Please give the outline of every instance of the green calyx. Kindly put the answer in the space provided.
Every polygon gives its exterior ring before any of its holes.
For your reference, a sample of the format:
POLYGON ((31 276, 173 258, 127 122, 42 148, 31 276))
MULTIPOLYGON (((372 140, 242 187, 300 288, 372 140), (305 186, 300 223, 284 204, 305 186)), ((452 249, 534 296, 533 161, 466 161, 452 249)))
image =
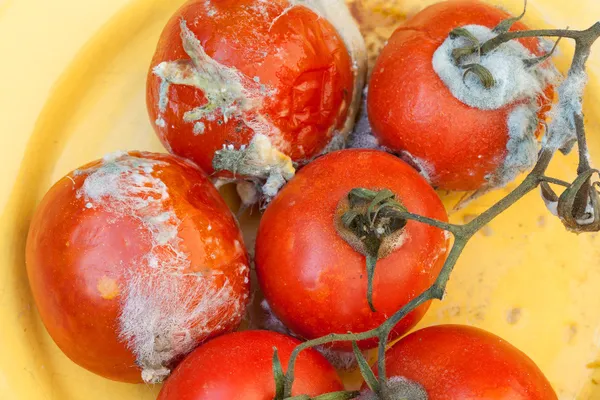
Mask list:
POLYGON ((488 89, 494 86, 496 82, 491 72, 482 65, 477 62, 465 63, 464 60, 476 55, 480 58, 481 56, 481 44, 478 38, 466 29, 462 27, 459 27, 452 30, 448 36, 452 39, 463 38, 469 43, 463 47, 455 48, 452 52, 452 56, 456 65, 464 69, 463 80, 464 81, 467 75, 471 73, 477 76, 485 88, 488 89))
POLYGON ((350 191, 347 196, 340 201, 336 215, 335 224, 339 235, 357 251, 364 255, 366 259, 366 268, 368 281, 367 294, 367 299, 370 309, 375 312, 372 299, 373 293, 373 280, 376 264, 378 260, 390 254, 398 245, 402 230, 408 221, 402 215, 408 211, 396 198, 395 194, 388 189, 376 190, 361 188, 355 188, 350 191))
POLYGON ((474 63, 472 64, 467 64, 462 66, 464 70, 463 77, 463 83, 466 77, 469 73, 472 73, 478 77, 483 86, 487 89, 491 88, 496 84, 495 79, 490 71, 486 68, 479 64, 474 63))
MULTIPOLYGON (((497 36, 481 44, 480 40, 464 27, 458 27, 454 29, 448 34, 451 39, 461 38, 467 43, 462 47, 458 47, 452 50, 452 56, 456 65, 464 70, 463 82, 468 74, 474 74, 479 80, 485 89, 489 89, 496 85, 496 81, 492 73, 485 67, 481 63, 481 57, 497 47, 500 44, 491 45, 503 36, 510 35, 510 31, 514 24, 521 20, 525 15, 527 7, 527 1, 525 0, 523 12, 518 16, 509 18, 500 22, 492 31, 497 36)), ((553 55, 556 49, 561 36, 551 50, 541 56, 523 60, 525 67, 532 68, 541 64, 553 55)))

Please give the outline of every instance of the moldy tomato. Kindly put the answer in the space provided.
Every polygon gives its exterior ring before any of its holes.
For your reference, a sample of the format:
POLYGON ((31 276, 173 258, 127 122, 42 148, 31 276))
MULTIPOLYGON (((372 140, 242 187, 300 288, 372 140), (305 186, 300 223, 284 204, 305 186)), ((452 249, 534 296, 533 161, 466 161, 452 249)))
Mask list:
POLYGON ((364 42, 343 1, 301 0, 192 0, 182 6, 170 20, 161 35, 147 79, 147 104, 151 120, 160 139, 169 151, 192 160, 207 172, 228 171, 222 175, 228 179, 239 176, 264 180, 271 177, 267 191, 272 195, 294 172, 293 162, 303 163, 322 153, 333 142, 341 144, 353 125, 364 79, 366 56, 364 42), (261 142, 248 146, 255 138, 261 142), (252 158, 251 164, 243 161, 252 158))
MULTIPOLYGON (((533 165, 537 159, 536 130, 539 135, 543 119, 551 104, 554 91, 552 84, 557 78, 556 71, 549 61, 536 63, 535 58, 541 54, 543 44, 536 38, 525 38, 503 44, 488 54, 478 56, 477 47, 496 35, 501 28, 492 29, 510 17, 506 12, 487 4, 472 0, 458 0, 438 3, 425 9, 411 18, 393 34, 377 60, 370 82, 367 101, 369 118, 374 133, 382 145, 412 161, 435 187, 451 190, 472 190, 502 186, 533 165), (486 67, 495 80, 488 89, 477 75, 477 68, 486 67), (456 34, 455 28, 464 28, 470 36, 456 34), (459 58, 460 50, 471 50, 459 58)), ((525 24, 517 22, 512 25, 512 30, 526 30, 525 24)))
MULTIPOLYGON (((377 326, 393 313, 433 284, 445 260, 448 241, 446 234, 440 229, 413 221, 397 221, 394 217, 398 204, 413 213, 444 221, 447 216, 440 199, 423 178, 405 162, 387 153, 373 150, 342 150, 321 157, 300 170, 269 205, 260 223, 256 246, 256 268, 261 288, 273 312, 295 334, 310 339, 333 333, 362 332, 377 326), (384 201, 372 207, 354 196, 370 196, 375 193, 383 194, 384 201), (365 265, 365 257, 379 259, 371 278, 365 265), (357 223, 367 219, 373 222, 367 226, 360 225, 368 234, 357 236, 353 230, 357 223), (381 239, 375 254, 370 254, 370 239, 381 239), (369 281, 373 282, 372 298, 373 312, 367 299, 369 281), (352 214, 356 217, 351 221, 346 217, 352 214)), ((421 319, 428 307, 428 303, 419 307, 400 322, 391 334, 392 338, 404 333, 421 319)), ((375 347, 376 339, 358 342, 362 348, 375 347)), ((350 343, 336 343, 333 347, 349 349, 350 343)))
POLYGON ((207 176, 193 164, 173 156, 132 152, 114 154, 75 170, 55 184, 44 197, 32 220, 27 243, 26 260, 30 285, 43 322, 54 340, 69 358, 86 369, 108 378, 128 382, 154 382, 162 380, 174 363, 207 338, 235 329, 242 319, 249 296, 249 264, 241 233, 233 216, 207 176))
MULTIPOLYGON (((388 387, 414 395, 403 397, 409 400, 485 399, 490 400, 556 400, 557 396, 548 381, 533 361, 520 351, 502 339, 490 333, 474 327, 454 325, 443 325, 426 328, 412 333, 395 344, 386 354, 386 372, 389 377, 388 387), (428 397, 422 397, 423 388, 428 397)), ((365 400, 370 397, 364 396, 365 400)))
MULTIPOLYGON (((164 386, 157 400, 272 400, 275 395, 275 384, 272 362, 275 347, 284 369, 293 350, 300 342, 290 337, 270 331, 245 331, 225 335, 205 343, 188 356, 175 370, 164 386)), ((295 378, 292 389, 292 396, 303 394, 313 396, 343 390, 342 384, 334 369, 321 354, 311 348, 300 353, 295 368, 295 378)))

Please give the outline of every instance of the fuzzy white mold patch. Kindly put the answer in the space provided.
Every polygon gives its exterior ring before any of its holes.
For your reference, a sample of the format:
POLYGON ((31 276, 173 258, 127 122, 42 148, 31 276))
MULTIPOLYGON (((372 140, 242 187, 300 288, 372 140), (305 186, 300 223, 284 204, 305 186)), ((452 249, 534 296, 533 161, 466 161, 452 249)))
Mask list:
MULTIPOLYGON (((352 351, 347 351, 332 349, 325 346, 318 346, 314 348, 321 353, 329 362, 332 365, 338 370, 346 371, 350 371, 355 369, 358 365, 356 357, 352 351)), ((363 356, 366 356, 365 352, 363 352, 363 356)))
POLYGON ((263 300, 260 304, 261 308, 265 315, 265 317, 262 324, 259 328, 265 329, 276 332, 284 334, 289 336, 298 337, 288 328, 283 323, 274 313, 271 308, 267 300, 263 300))
POLYGON ((276 195, 281 187, 295 175, 295 169, 290 158, 286 155, 275 148, 266 135, 256 134, 248 146, 243 145, 237 150, 233 145, 223 146, 223 149, 216 152, 213 161, 213 166, 216 171, 229 171, 234 174, 260 181, 262 186, 261 191, 267 201, 276 195))
POLYGON ((495 188, 499 187, 503 187, 512 181, 520 174, 527 171, 535 165, 539 149, 538 143, 535 137, 535 132, 538 126, 537 108, 530 105, 521 105, 514 108, 508 116, 507 123, 509 134, 509 139, 506 146, 507 154, 501 166, 491 175, 487 177, 488 185, 495 188))
POLYGON ((348 148, 355 148, 376 149, 384 151, 388 151, 388 149, 380 145, 378 138, 373 134, 367 111, 367 105, 368 85, 364 90, 361 105, 356 123, 350 135, 347 145, 348 148))
MULTIPOLYGON (((389 400, 428 400, 428 395, 425 389, 418 383, 410 380, 404 377, 392 377, 387 380, 388 396, 389 400)), ((379 396, 367 389, 362 392, 358 398, 361 400, 378 400, 379 396)))
POLYGON ((178 233, 180 222, 171 204, 168 189, 155 169, 166 164, 162 161, 131 156, 124 153, 116 153, 104 157, 102 164, 77 172, 87 177, 76 195, 95 207, 101 207, 113 216, 106 221, 110 224, 117 222, 123 218, 134 218, 140 222, 142 229, 139 233, 150 240, 150 250, 132 261, 131 265, 125 266, 125 274, 122 288, 121 313, 119 318, 120 336, 134 354, 140 367, 144 381, 153 383, 162 381, 170 372, 169 367, 173 360, 185 355, 210 333, 205 330, 207 325, 226 326, 237 320, 243 311, 243 302, 235 298, 231 286, 226 279, 215 274, 189 274, 190 261, 186 252, 181 248, 178 233), (223 285, 217 284, 216 279, 226 280, 223 285))
MULTIPOLYGON (((485 110, 497 109, 521 99, 534 99, 543 92, 548 83, 558 78, 555 69, 542 66, 529 67, 525 65, 524 60, 536 57, 519 42, 513 40, 500 45, 497 49, 481 57, 475 53, 469 60, 464 60, 463 64, 477 63, 488 69, 495 79, 495 83, 491 88, 486 89, 475 74, 467 74, 463 80, 465 69, 458 65, 451 54, 454 49, 466 47, 470 45, 467 39, 462 37, 451 38, 449 36, 435 52, 432 61, 434 70, 456 98, 469 106, 485 110)), ((496 36, 489 28, 478 25, 468 25, 463 27, 475 36, 482 43, 496 36)))
POLYGON ((169 90, 171 85, 184 85, 193 87, 201 90, 208 101, 203 105, 186 112, 183 117, 183 121, 194 124, 194 134, 203 134, 205 127, 203 121, 214 121, 221 118, 225 123, 232 118, 238 118, 254 131, 268 136, 282 148, 290 147, 281 137, 280 131, 267 119, 259 113, 265 99, 276 94, 275 90, 246 76, 234 67, 229 67, 220 63, 208 56, 199 40, 188 27, 185 20, 181 20, 180 24, 182 44, 185 51, 190 59, 163 62, 153 68, 153 73, 161 79, 158 104, 159 114, 156 124, 160 127, 169 102, 169 90))
POLYGON ((217 10, 212 3, 212 1, 210 0, 205 0, 204 3, 204 7, 209 17, 213 17, 217 15, 217 10))
POLYGON ((244 306, 235 299, 231 286, 226 280, 224 285, 219 288, 213 277, 186 275, 174 270, 168 272, 163 264, 160 272, 147 271, 150 275, 135 273, 129 278, 125 292, 126 300, 123 305, 121 319, 121 336, 135 353, 139 364, 142 368, 142 377, 145 382, 156 383, 165 379, 170 373, 169 367, 173 360, 188 353, 211 333, 204 327, 216 325, 217 329, 233 324, 238 318, 244 306), (188 287, 193 284, 193 290, 188 287))
MULTIPOLYGON (((143 214, 148 215, 152 214, 149 210, 162 209, 162 203, 167 200, 169 196, 166 185, 159 179, 151 175, 156 165, 166 165, 161 161, 147 159, 131 156, 124 152, 115 152, 105 156, 100 165, 84 170, 78 170, 76 175, 86 175, 84 182, 77 194, 78 198, 83 198, 92 203, 99 203, 119 216, 124 215, 132 215, 137 217, 137 210, 148 210, 143 214)), ((169 220, 165 225, 175 227, 177 222, 169 220)))
POLYGON ((407 151, 401 151, 398 155, 399 157, 410 165, 412 165, 427 182, 430 183, 433 176, 435 176, 435 171, 432 165, 425 160, 420 158, 413 155, 407 151))
POLYGON ((548 131, 543 142, 544 146, 554 151, 568 147, 570 143, 576 140, 576 129, 575 116, 583 116, 582 100, 585 87, 587 80, 586 72, 582 71, 577 73, 570 73, 557 89, 559 100, 550 113, 551 121, 548 126, 548 131))
POLYGON ((379 145, 378 139, 374 136, 372 130, 368 116, 367 109, 368 86, 367 85, 363 91, 363 96, 357 120, 349 139, 348 143, 348 147, 353 148, 367 148, 374 149, 378 147, 379 145))
POLYGON ((546 207, 550 212, 553 215, 558 217, 558 201, 553 201, 548 199, 542 195, 542 198, 546 207))
POLYGON ((595 222, 596 219, 595 216, 594 206, 593 206, 591 199, 586 206, 583 216, 577 219, 576 220, 577 223, 582 226, 589 225, 595 222))
POLYGON ((331 152, 340 150, 345 148, 346 146, 346 141, 347 137, 344 133, 338 132, 337 132, 326 146, 321 152, 320 155, 323 155, 331 152))
POLYGON ((197 121, 194 125, 193 131, 194 135, 200 135, 204 133, 205 131, 206 126, 205 125, 203 122, 199 121, 198 123, 197 121))

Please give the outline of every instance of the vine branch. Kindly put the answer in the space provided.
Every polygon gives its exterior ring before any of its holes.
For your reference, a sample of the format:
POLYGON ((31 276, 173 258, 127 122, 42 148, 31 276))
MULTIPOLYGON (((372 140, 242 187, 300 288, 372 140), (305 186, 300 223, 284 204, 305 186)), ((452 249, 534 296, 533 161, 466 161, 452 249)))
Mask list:
POLYGON ((576 31, 578 30, 554 29, 531 30, 504 32, 498 35, 484 43, 480 48, 481 56, 483 56, 494 50, 502 44, 515 39, 524 38, 547 37, 561 37, 573 39, 577 41, 584 41, 588 49, 588 55, 592 43, 595 41, 594 36, 600 34, 600 20, 586 30, 576 31))
POLYGON ((566 187, 568 187, 572 184, 569 182, 567 182, 563 180, 551 177, 545 176, 540 177, 540 179, 541 182, 545 182, 561 186, 566 187))

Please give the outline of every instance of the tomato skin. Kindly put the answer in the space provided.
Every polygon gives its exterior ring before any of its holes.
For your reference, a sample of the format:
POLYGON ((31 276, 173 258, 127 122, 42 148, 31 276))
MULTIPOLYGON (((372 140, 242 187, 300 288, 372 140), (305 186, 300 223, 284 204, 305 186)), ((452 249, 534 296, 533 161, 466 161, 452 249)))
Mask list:
MULTIPOLYGON (((376 327, 402 306, 428 288, 435 280, 444 262, 447 249, 447 237, 441 230, 411 221, 405 227, 404 243, 388 256, 378 260, 373 283, 373 300, 376 312, 371 312, 366 299, 367 281, 365 258, 338 235, 334 225, 334 217, 338 203, 353 188, 383 189, 387 188, 393 191, 411 212, 446 221, 447 215, 436 193, 415 170, 398 158, 384 152, 369 150, 343 150, 321 157, 299 171, 271 203, 264 214, 259 227, 256 246, 256 268, 261 288, 273 311, 292 332, 309 339, 333 333, 362 332, 376 327)), ((428 303, 419 307, 399 323, 390 336, 395 337, 405 332, 418 322, 429 307, 428 303)), ((376 338, 359 342, 360 348, 372 348, 377 344, 376 338)), ((332 346, 341 349, 350 349, 350 343, 340 342, 332 346)))
MULTIPOLYGON (((511 16, 505 12, 482 2, 471 0, 456 0, 438 3, 425 9, 410 19, 392 35, 376 62, 369 86, 367 103, 370 123, 381 144, 396 152, 406 151, 415 157, 429 164, 431 182, 434 187, 450 190, 475 190, 487 183, 486 177, 497 171, 507 156, 508 129, 507 118, 518 102, 493 110, 482 110, 468 106, 455 97, 436 73, 432 64, 433 55, 454 28, 474 24, 493 28, 501 21, 511 16)), ((540 110, 538 117, 543 120, 553 97, 554 90, 550 85, 538 100, 540 110)), ((534 54, 540 55, 538 38, 525 38, 518 41, 534 54)), ((529 29, 522 23, 516 22, 510 30, 524 30, 529 29)))
POLYGON ((159 109, 161 80, 152 69, 164 61, 189 60, 190 56, 185 52, 182 44, 180 24, 182 19, 200 42, 207 55, 222 65, 234 68, 246 78, 250 86, 263 86, 276 94, 271 95, 261 94, 262 105, 256 109, 245 112, 247 119, 261 118, 268 126, 266 134, 277 148, 295 161, 307 160, 319 154, 333 137, 334 131, 344 125, 352 97, 354 80, 351 58, 340 36, 329 22, 304 6, 295 6, 284 12, 290 4, 287 0, 260 1, 256 0, 191 0, 179 9, 166 25, 157 47, 147 79, 147 105, 151 121, 161 141, 171 152, 192 160, 208 173, 213 173, 212 160, 215 152, 225 145, 246 146, 256 133, 244 122, 244 118, 234 117, 225 121, 221 115, 215 114, 216 120, 200 119, 206 128, 202 134, 194 133, 194 123, 183 121, 184 113, 207 103, 203 91, 191 86, 171 85, 169 89, 169 103, 164 114, 159 109), (156 125, 159 118, 164 118, 164 126, 156 125))
MULTIPOLYGON (((122 321, 133 279, 139 279, 160 289, 162 273, 175 262, 171 247, 155 244, 143 218, 152 217, 153 205, 125 216, 115 205, 121 208, 127 203, 115 203, 111 197, 92 202, 81 194, 88 177, 107 165, 107 161, 99 160, 81 167, 57 182, 47 193, 33 216, 27 241, 26 262, 31 289, 43 322, 54 341, 69 358, 84 368, 110 379, 134 383, 142 381, 133 344, 123 339, 122 321), (159 265, 152 267, 147 255, 155 256, 159 265)), ((222 321, 211 317, 207 319, 204 333, 199 333, 193 326, 166 339, 177 342, 177 335, 189 334, 195 344, 209 337, 235 329, 240 323, 249 292, 248 267, 240 273, 240 267, 249 265, 241 233, 233 216, 207 176, 193 164, 172 156, 141 152, 131 152, 117 158, 116 164, 129 161, 155 163, 151 174, 140 173, 138 179, 159 179, 164 185, 169 197, 155 211, 159 213, 173 213, 181 222, 177 225, 176 240, 189 263, 172 282, 177 284, 178 291, 169 295, 158 293, 148 299, 171 300, 193 308, 202 299, 193 297, 200 281, 191 274, 201 273, 220 274, 214 281, 215 287, 224 287, 224 279, 228 279, 232 306, 218 310, 225 316, 222 321), (211 242, 207 243, 209 221, 211 242)), ((129 201, 144 201, 156 194, 147 195, 139 188, 129 201)), ((212 311, 207 311, 191 324, 200 322, 212 311)), ((175 348, 177 354, 186 351, 175 348)))
MULTIPOLYGON (((157 400, 273 400, 275 393, 275 385, 272 368, 273 348, 277 348, 284 372, 287 370, 287 363, 292 351, 300 342, 290 337, 270 331, 244 331, 221 336, 202 345, 187 357, 177 368, 165 384, 159 395, 157 400)), ((321 394, 343 390, 342 384, 334 369, 320 353, 311 348, 300 353, 295 368, 295 378, 292 390, 292 396, 306 394, 312 397, 321 394)))
POLYGON ((473 400, 556 400, 557 397, 550 384, 536 365, 528 356, 504 340, 490 333, 475 327, 456 325, 443 325, 422 329, 407 336, 394 345, 386 354, 386 371, 388 377, 400 376, 421 384, 427 392, 430 400, 445 400, 450 399, 473 400))

